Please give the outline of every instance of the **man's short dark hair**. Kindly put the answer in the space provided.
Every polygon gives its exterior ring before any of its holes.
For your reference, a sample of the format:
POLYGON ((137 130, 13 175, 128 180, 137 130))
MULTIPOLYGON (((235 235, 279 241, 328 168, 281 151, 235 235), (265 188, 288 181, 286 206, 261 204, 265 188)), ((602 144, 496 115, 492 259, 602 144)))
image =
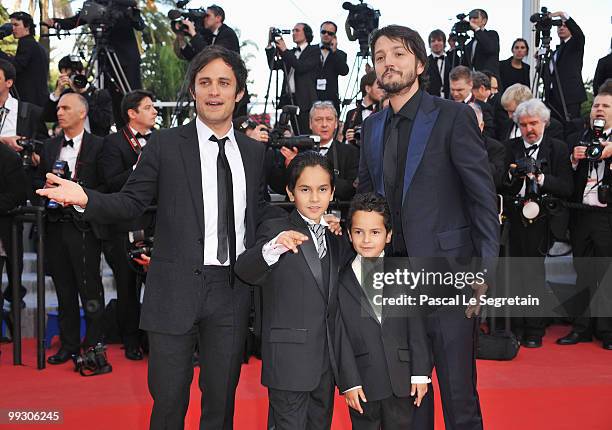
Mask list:
POLYGON ((488 21, 488 16, 487 12, 483 9, 482 9, 476 8, 478 9, 473 9, 473 10, 469 12, 469 18, 477 17, 482 18, 488 21))
POLYGON ((133 110, 138 111, 138 108, 142 100, 146 98, 150 98, 153 102, 155 100, 154 96, 152 92, 140 89, 138 89, 130 92, 125 95, 122 100, 121 105, 121 115, 123 120, 126 124, 129 123, 129 119, 128 110, 133 110))
POLYGON ((485 73, 477 71, 475 71, 471 73, 471 78, 474 90, 475 89, 477 89, 484 85, 485 89, 490 90, 491 88, 491 82, 489 78, 485 73))
POLYGON ((380 37, 386 37, 392 40, 398 40, 402 42, 408 51, 415 55, 417 61, 421 63, 424 69, 422 73, 418 76, 419 86, 422 88, 426 88, 427 84, 427 76, 426 72, 427 64, 427 51, 423 40, 419 33, 406 26, 394 25, 390 25, 373 31, 370 36, 370 47, 373 58, 375 55, 375 44, 380 37))
POLYGON ((225 14, 224 9, 219 6, 214 4, 210 6, 208 6, 207 10, 208 12, 212 12, 215 16, 220 16, 221 18, 221 22, 223 23, 225 19, 225 14))
POLYGON ((363 97, 365 97, 366 93, 366 86, 373 86, 377 78, 376 75, 375 71, 371 71, 362 76, 362 77, 360 81, 360 90, 363 97))
POLYGON ((290 163, 288 167, 287 186, 290 191, 293 192, 300 176, 306 167, 311 167, 320 166, 329 173, 331 186, 334 187, 335 181, 332 162, 326 157, 314 151, 304 151, 306 152, 299 153, 290 163))
POLYGON ((247 75, 248 73, 244 62, 238 53, 221 46, 214 45, 203 48, 192 60, 187 73, 187 77, 189 84, 189 88, 195 95, 195 80, 198 73, 211 62, 217 59, 223 60, 233 71, 237 82, 236 93, 237 94, 245 90, 247 75))
POLYGON ((325 21, 321 24, 320 28, 322 28, 324 24, 329 24, 334 26, 334 32, 338 33, 337 32, 338 27, 337 26, 334 22, 330 21, 325 21))
POLYGON ((300 22, 295 25, 302 25, 305 36, 308 43, 311 43, 314 37, 312 28, 307 24, 302 22, 300 22))
POLYGON ((446 37, 445 33, 441 30, 440 29, 436 29, 431 32, 428 37, 428 43, 431 45, 432 40, 439 40, 441 39, 446 45, 446 37))
POLYGON ((352 226, 352 219, 356 211, 374 212, 380 214, 383 218, 384 225, 387 232, 392 231, 392 224, 390 210, 385 197, 373 192, 366 193, 356 194, 351 201, 347 218, 347 225, 349 232, 352 226))
POLYGON ((30 35, 34 36, 36 31, 36 27, 35 27, 33 19, 31 15, 27 13, 22 11, 12 13, 8 18, 13 19, 23 22, 24 27, 28 27, 30 35))
POLYGON ((602 95, 612 96, 612 78, 609 78, 599 87, 597 96, 602 95))
MULTIPOLYGON (((472 76, 471 78, 472 73, 470 69, 468 67, 464 66, 456 66, 451 70, 449 74, 449 78, 451 81, 455 81, 463 79, 469 82, 472 80, 472 76)), ((489 80, 489 84, 490 86, 490 82, 489 80)))
POLYGON ((81 72, 84 68, 82 63, 78 57, 73 55, 68 55, 63 57, 62 57, 58 63, 58 70, 68 69, 74 72, 81 72))
POLYGON ((3 71, 5 81, 6 80, 10 80, 15 81, 16 77, 16 70, 13 64, 6 60, 2 59, 0 59, 0 70, 3 71))

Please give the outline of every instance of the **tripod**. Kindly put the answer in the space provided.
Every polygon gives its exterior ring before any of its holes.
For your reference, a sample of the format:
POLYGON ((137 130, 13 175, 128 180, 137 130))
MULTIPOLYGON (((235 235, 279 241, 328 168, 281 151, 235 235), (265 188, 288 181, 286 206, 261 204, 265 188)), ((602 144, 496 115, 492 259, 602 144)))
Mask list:
MULTIPOLYGON (((278 120, 278 109, 282 104, 280 99, 279 90, 279 72, 281 69, 281 64, 285 79, 285 93, 289 96, 289 105, 295 105, 295 102, 289 86, 288 71, 286 65, 280 56, 277 47, 273 44, 273 53, 268 63, 270 71, 269 74, 264 106, 263 115, 265 117, 267 110, 270 94, 273 73, 275 76, 275 125, 278 120)), ((299 125, 297 120, 292 115, 291 122, 295 135, 300 135, 299 125)))
MULTIPOLYGON (((357 91, 359 88, 359 72, 365 60, 367 65, 367 60, 370 56, 367 50, 365 52, 361 51, 357 53, 349 74, 348 81, 342 100, 342 106, 339 119, 345 115, 346 108, 357 99, 359 93, 357 91), (355 94, 349 99, 347 99, 347 94, 355 94)), ((359 109, 360 105, 358 103, 357 108, 359 109)))
POLYGON ((131 86, 114 49, 109 46, 108 37, 106 34, 109 29, 103 25, 91 26, 92 33, 94 37, 95 44, 89 60, 85 75, 89 79, 92 75, 94 78, 95 86, 100 89, 104 89, 109 87, 106 81, 107 77, 113 85, 120 91, 121 95, 124 95, 132 90, 131 86))
POLYGON ((563 118, 568 123, 571 119, 568 112, 563 91, 561 86, 555 58, 550 47, 551 38, 550 29, 541 29, 542 35, 536 34, 536 46, 538 40, 542 40, 538 52, 535 73, 531 88, 534 98, 543 98, 546 104, 559 118, 563 118), (540 84, 544 87, 547 83, 544 78, 546 71, 550 70, 551 66, 554 77, 559 94, 562 110, 562 114, 552 104, 546 95, 545 89, 541 95, 540 91, 540 84))
POLYGON ((455 48, 454 47, 454 52, 451 58, 451 71, 455 66, 463 65, 467 62, 464 61, 466 44, 470 37, 465 33, 456 33, 457 40, 457 44, 455 48))

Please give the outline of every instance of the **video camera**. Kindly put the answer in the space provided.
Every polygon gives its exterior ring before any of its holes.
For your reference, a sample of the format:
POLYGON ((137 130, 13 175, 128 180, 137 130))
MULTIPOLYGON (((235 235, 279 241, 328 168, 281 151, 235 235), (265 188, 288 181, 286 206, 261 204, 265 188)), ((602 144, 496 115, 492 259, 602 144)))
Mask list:
POLYGON ((374 9, 361 0, 359 4, 353 4, 349 2, 344 2, 342 7, 349 12, 347 19, 347 25, 353 30, 351 35, 347 28, 347 35, 349 40, 352 41, 359 40, 360 50, 359 55, 365 57, 369 55, 369 37, 371 32, 378 28, 379 24, 380 11, 374 9))
POLYGON ((6 23, 0 26, 0 40, 4 39, 4 38, 9 36, 12 35, 13 27, 11 23, 6 23))
POLYGON ((122 16, 126 8, 136 8, 138 3, 134 0, 110 0, 106 1, 102 0, 86 0, 83 5, 79 14, 79 20, 87 24, 97 26, 101 26, 109 28, 122 16))
POLYGON ((23 150, 19 152, 22 160, 23 167, 28 168, 34 168, 32 157, 34 153, 40 153, 44 143, 39 140, 31 138, 24 138, 17 141, 17 143, 23 150))
POLYGON ((600 118, 593 120, 593 123, 591 137, 590 141, 584 142, 580 141, 580 145, 586 146, 585 154, 588 161, 594 162, 600 160, 604 147, 602 143, 605 124, 605 119, 600 118))
POLYGON ((75 365, 74 371, 79 373, 83 376, 94 376, 112 372, 112 367, 108 361, 106 353, 106 346, 98 342, 95 347, 90 347, 87 351, 80 355, 73 355, 73 361, 75 365))
POLYGON ((453 24, 452 28, 450 33, 456 37, 457 43, 457 47, 459 51, 463 52, 466 44, 470 37, 467 33, 472 30, 469 22, 465 19, 469 17, 469 14, 462 13, 455 15, 458 21, 453 24))
POLYGON ((285 105, 282 109, 279 119, 272 130, 269 131, 269 138, 267 146, 274 149, 279 149, 283 147, 292 148, 296 148, 300 151, 307 150, 313 150, 318 151, 320 147, 320 137, 315 135, 302 135, 289 137, 285 137, 285 132, 291 130, 290 121, 292 117, 296 118, 299 113, 299 107, 292 105, 285 105))
POLYGON ((536 47, 540 45, 540 40, 543 40, 548 47, 550 40, 550 32, 553 26, 557 26, 558 27, 562 25, 562 19, 552 19, 548 11, 547 7, 542 7, 540 13, 532 14, 529 21, 535 24, 534 31, 536 31, 535 43, 536 47))
POLYGON ((271 27, 269 31, 268 41, 270 45, 271 44, 276 40, 279 38, 282 38, 282 34, 287 34, 285 35, 291 34, 291 30, 283 29, 272 27, 271 27))
POLYGON ((182 19, 187 19, 194 23, 197 33, 203 33, 205 30, 203 22, 206 15, 206 8, 188 9, 183 9, 189 1, 179 1, 177 4, 177 9, 171 9, 167 15, 171 22, 171 28, 175 34, 181 33, 186 34, 187 26, 183 24, 182 19))

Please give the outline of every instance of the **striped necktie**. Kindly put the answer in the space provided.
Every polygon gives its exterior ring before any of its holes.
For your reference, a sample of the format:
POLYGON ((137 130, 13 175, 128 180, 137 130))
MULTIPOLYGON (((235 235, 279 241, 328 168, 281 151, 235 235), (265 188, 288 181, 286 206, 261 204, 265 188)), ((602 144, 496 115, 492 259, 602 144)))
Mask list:
POLYGON ((314 234, 317 241, 317 245, 318 255, 320 259, 324 258, 326 254, 325 231, 326 227, 320 224, 312 224, 308 226, 314 234))

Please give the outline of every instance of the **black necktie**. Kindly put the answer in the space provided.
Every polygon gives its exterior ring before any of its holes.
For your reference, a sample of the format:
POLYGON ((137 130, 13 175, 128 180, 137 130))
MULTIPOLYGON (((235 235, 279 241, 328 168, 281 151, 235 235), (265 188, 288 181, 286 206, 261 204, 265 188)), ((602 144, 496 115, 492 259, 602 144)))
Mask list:
POLYGON ((212 135, 209 140, 217 143, 219 148, 217 160, 217 193, 218 203, 217 236, 218 237, 217 256, 218 261, 223 265, 228 259, 228 250, 229 252, 230 267, 234 266, 236 254, 236 241, 234 219, 233 184, 231 171, 225 151, 225 144, 229 138, 227 137, 219 139, 212 135))
POLYGON ((368 106, 362 106, 362 110, 365 110, 374 111, 375 104, 372 104, 368 106))
MULTIPOLYGON (((396 185, 397 177, 396 177, 398 158, 399 132, 398 124, 401 117, 394 114, 388 126, 390 128, 387 140, 384 145, 383 164, 384 173, 385 193, 388 199, 391 199, 393 195, 393 190, 396 185)), ((404 182, 400 180, 399 183, 404 182)))
POLYGON ((68 140, 64 140, 62 144, 62 147, 71 146, 69 147, 74 147, 74 143, 72 139, 68 140))
POLYGON ((148 141, 151 135, 151 133, 146 134, 144 135, 139 132, 138 132, 135 137, 138 139, 145 139, 143 140, 148 141))

